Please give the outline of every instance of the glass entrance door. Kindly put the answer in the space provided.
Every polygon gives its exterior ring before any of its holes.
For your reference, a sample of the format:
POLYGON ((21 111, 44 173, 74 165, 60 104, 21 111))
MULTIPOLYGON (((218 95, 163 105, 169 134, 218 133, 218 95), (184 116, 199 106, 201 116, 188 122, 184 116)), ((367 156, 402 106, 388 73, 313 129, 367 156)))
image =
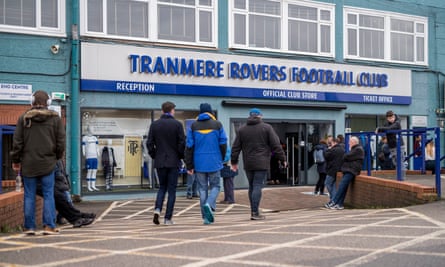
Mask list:
MULTIPOLYGON (((318 176, 317 170, 313 155, 313 148, 318 144, 321 139, 333 134, 334 121, 319 121, 315 122, 301 121, 294 121, 290 120, 286 121, 268 120, 264 121, 272 126, 284 145, 288 163, 288 167, 286 173, 280 179, 279 185, 286 184, 290 186, 311 185, 317 184, 318 176)), ((231 133, 232 143, 236 135, 238 128, 246 122, 239 120, 232 121, 231 133)), ((245 180, 241 177, 245 176, 244 172, 240 172, 235 182, 235 187, 242 187, 246 186, 245 180)), ((243 163, 241 159, 239 163, 239 168, 243 170, 243 163)), ((270 177, 275 179, 276 182, 276 177, 270 177)), ((273 169, 271 173, 273 176, 273 169)))

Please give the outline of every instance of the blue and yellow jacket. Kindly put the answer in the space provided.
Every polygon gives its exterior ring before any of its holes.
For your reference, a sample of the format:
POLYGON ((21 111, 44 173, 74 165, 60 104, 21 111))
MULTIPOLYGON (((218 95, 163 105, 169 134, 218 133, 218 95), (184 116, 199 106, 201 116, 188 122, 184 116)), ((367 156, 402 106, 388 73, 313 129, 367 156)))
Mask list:
POLYGON ((213 172, 221 170, 224 157, 226 153, 227 145, 227 137, 222 125, 211 113, 201 113, 196 120, 187 131, 185 158, 185 162, 188 170, 194 169, 197 172, 213 172))

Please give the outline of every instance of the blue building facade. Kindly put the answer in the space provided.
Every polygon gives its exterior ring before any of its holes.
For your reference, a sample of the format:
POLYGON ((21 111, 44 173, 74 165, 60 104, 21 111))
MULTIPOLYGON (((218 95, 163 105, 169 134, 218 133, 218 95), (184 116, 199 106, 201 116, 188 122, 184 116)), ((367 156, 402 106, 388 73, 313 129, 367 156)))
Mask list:
MULTIPOLYGON (((316 172, 311 151, 322 137, 350 132, 371 131, 383 123, 386 110, 392 110, 401 117, 403 128, 443 126, 444 98, 445 4, 441 1, 339 1, 252 0, 110 1, 53 1, 37 0, 36 5, 28 9, 6 3, 0 6, 0 84, 4 97, 0 98, 0 106, 27 105, 26 95, 37 89, 64 93, 69 97, 57 103, 67 123, 67 166, 70 171, 75 195, 87 193, 81 139, 90 130, 98 139, 98 157, 104 147, 112 145, 117 163, 113 185, 123 188, 153 188, 156 184, 156 175, 144 150, 143 142, 151 122, 159 117, 161 104, 168 100, 177 104, 176 116, 186 127, 197 116, 200 102, 208 102, 224 125, 231 142, 235 137, 236 129, 245 122, 250 108, 261 107, 265 120, 275 128, 287 152, 290 165, 289 172, 278 180, 289 185, 309 185, 316 182, 316 172), (17 19, 18 13, 25 17, 30 10, 35 10, 34 23, 17 19), (12 91, 12 87, 19 87, 21 96, 12 91)), ((236 187, 246 187, 247 183, 242 172, 236 179, 236 187)), ((100 165, 96 176, 99 188, 105 184, 100 165)), ((408 149, 412 150, 412 137, 406 137, 408 149)))

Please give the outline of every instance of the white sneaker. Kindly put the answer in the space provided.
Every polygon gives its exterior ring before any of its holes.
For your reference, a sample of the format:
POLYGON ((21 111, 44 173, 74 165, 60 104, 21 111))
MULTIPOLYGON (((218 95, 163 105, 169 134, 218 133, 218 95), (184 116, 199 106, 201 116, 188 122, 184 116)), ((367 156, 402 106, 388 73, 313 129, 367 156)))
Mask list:
POLYGON ((164 221, 164 225, 168 226, 173 225, 174 225, 174 222, 172 220, 166 219, 164 221))
POLYGON ((344 208, 345 207, 337 204, 335 205, 330 207, 330 209, 337 210, 343 210, 344 208))
POLYGON ((334 204, 332 201, 328 201, 330 202, 324 204, 324 207, 328 209, 329 209, 334 206, 335 206, 335 202, 334 204))

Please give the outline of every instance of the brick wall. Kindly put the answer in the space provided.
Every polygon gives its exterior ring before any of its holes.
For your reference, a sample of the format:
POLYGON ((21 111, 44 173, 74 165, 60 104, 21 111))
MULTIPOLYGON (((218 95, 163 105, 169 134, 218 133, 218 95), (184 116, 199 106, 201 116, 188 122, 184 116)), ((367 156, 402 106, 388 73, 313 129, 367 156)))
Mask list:
MULTIPOLYGON (((24 221, 23 206, 23 192, 10 191, 6 193, 0 194, 0 231, 13 231, 23 226, 24 221)), ((43 200, 41 197, 37 197, 36 202, 36 223, 38 227, 42 224, 42 216, 43 200)), ((3 183, 3 185, 13 185, 15 188, 15 180, 14 183, 3 183)))
POLYGON ((2 116, 0 116, 0 125, 15 125, 19 116, 23 113, 30 108, 30 105, 0 105, 0 114, 2 114, 2 116))
MULTIPOLYGON (((20 115, 21 115, 26 111, 30 109, 32 107, 29 105, 9 105, 1 104, 0 107, 0 114, 2 114, 0 117, 0 125, 16 125, 18 119, 20 115)), ((62 107, 61 114, 63 122, 66 123, 66 111, 65 107, 62 107)))
MULTIPOLYGON (((387 179, 363 175, 358 175, 350 185, 345 200, 345 205, 346 205, 356 208, 393 208, 402 207, 436 201, 437 199, 437 194, 435 188, 408 182, 403 182, 387 179)), ((337 183, 341 180, 341 175, 338 176, 337 183)))

